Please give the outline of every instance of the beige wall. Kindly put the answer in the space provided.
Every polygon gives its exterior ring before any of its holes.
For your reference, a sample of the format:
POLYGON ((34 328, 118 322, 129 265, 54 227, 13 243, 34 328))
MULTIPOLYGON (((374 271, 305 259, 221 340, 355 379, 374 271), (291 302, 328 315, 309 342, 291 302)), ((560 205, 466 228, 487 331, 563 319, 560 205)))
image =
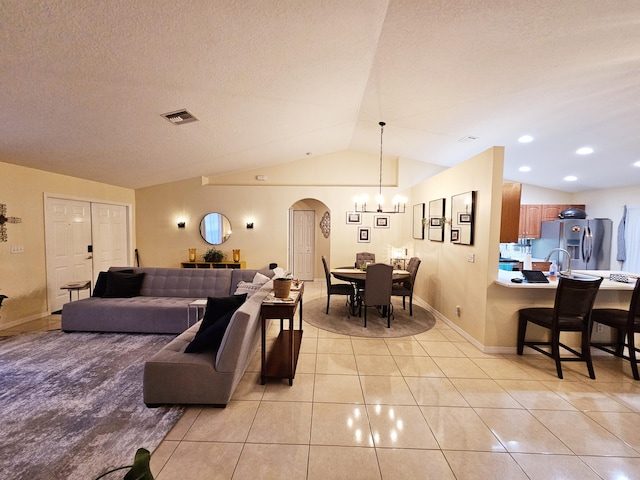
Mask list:
POLYGON ((0 203, 7 204, 7 215, 22 218, 22 224, 7 224, 8 242, 0 242, 0 293, 9 296, 0 310, 0 328, 48 314, 46 287, 47 283, 46 276, 44 208, 44 194, 56 195, 84 200, 94 200, 134 205, 135 198, 132 190, 67 176, 55 174, 0 162, 0 178, 2 182, 0 193, 0 203), (12 245, 24 245, 24 254, 14 254, 10 253, 12 245))
POLYGON ((487 288, 496 278, 499 244, 502 177, 505 150, 501 147, 494 147, 421 183, 412 189, 413 202, 427 202, 440 198, 446 198, 445 217, 451 219, 451 196, 476 190, 475 240, 472 246, 453 244, 449 241, 450 225, 445 226, 445 242, 414 240, 414 253, 422 260, 414 293, 446 317, 475 340, 477 344, 485 345, 487 330, 491 328, 487 313, 491 308, 487 304, 487 288), (468 262, 468 254, 475 255, 475 263, 468 262), (461 314, 458 318, 455 314, 456 306, 460 306, 461 314))
MULTIPOLYGON (((364 214, 362 226, 371 227, 371 243, 358 243, 356 225, 346 225, 346 211, 352 208, 354 195, 365 192, 373 199, 378 189, 370 186, 323 186, 295 185, 299 168, 305 169, 305 163, 300 163, 295 167, 290 165, 291 179, 282 178, 287 172, 278 166, 273 173, 268 167, 259 171, 270 179, 277 178, 280 185, 252 181, 256 172, 245 172, 227 179, 231 184, 226 186, 222 178, 216 177, 215 183, 205 184, 198 178, 136 190, 137 243, 142 265, 176 267, 187 260, 187 249, 195 247, 200 255, 209 247, 199 235, 199 222, 207 212, 219 212, 225 214, 230 220, 233 232, 229 240, 218 247, 230 258, 232 249, 241 249, 241 260, 247 261, 247 268, 267 268, 270 263, 275 263, 288 270, 289 208, 308 208, 316 211, 316 226, 325 210, 331 214, 331 231, 329 239, 325 240, 318 227, 316 231, 316 257, 314 278, 323 278, 320 256, 326 255, 331 267, 353 264, 357 250, 375 252, 378 260, 388 261, 392 247, 412 248, 411 233, 411 213, 390 216, 391 229, 373 229, 373 214, 364 214), (178 230, 176 224, 179 217, 184 218, 187 224, 185 230, 178 230), (245 229, 248 220, 255 222, 253 231, 245 229)), ((431 174, 434 166, 399 159, 400 171, 414 172, 413 177, 431 174)), ((341 152, 340 167, 333 169, 333 176, 345 176, 355 179, 359 178, 357 170, 351 170, 349 152, 341 152)), ((383 193, 389 200, 397 193, 408 194, 399 181, 399 187, 383 187, 383 193)), ((317 157, 309 160, 316 166, 335 166, 335 154, 328 159, 317 157)), ((374 161, 372 166, 375 170, 378 166, 374 161)), ((411 199, 408 204, 411 211, 411 199)))

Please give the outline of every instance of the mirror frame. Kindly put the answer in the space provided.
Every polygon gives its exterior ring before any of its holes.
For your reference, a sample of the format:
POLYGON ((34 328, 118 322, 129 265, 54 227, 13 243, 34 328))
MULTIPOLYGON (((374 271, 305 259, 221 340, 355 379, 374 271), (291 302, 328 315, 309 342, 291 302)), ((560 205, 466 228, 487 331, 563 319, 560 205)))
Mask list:
POLYGON ((203 216, 199 227, 201 238, 207 243, 211 245, 219 245, 225 242, 231 236, 232 230, 231 224, 229 220, 225 215, 218 212, 209 212, 203 216), (218 215, 222 224, 222 228, 229 227, 219 233, 213 232, 207 232, 206 229, 207 218, 213 215, 218 215))
POLYGON ((423 220, 425 215, 425 203, 420 203, 413 206, 413 238, 416 239, 424 240, 424 224, 423 220))
POLYGON ((445 206, 446 202, 445 198, 438 198, 440 199, 433 200, 429 202, 428 229, 428 240, 442 242, 444 241, 445 215, 445 206))
POLYGON ((475 207, 476 191, 471 191, 465 193, 452 196, 451 201, 451 243, 466 245, 473 245, 474 239, 475 207))

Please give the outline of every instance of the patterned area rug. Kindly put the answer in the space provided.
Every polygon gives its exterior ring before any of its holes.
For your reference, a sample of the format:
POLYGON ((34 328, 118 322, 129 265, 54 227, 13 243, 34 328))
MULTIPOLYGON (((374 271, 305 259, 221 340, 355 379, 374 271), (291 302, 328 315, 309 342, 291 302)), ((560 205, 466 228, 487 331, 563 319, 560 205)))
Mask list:
POLYGON ((413 316, 409 316, 409 307, 407 298, 407 310, 402 310, 402 298, 393 298, 392 302, 394 307, 391 328, 387 328, 387 317, 382 318, 375 308, 369 308, 367 315, 367 327, 364 329, 364 310, 361 317, 349 316, 344 296, 332 296, 328 316, 326 312, 326 297, 309 301, 303 305, 303 320, 312 325, 324 330, 347 335, 363 337, 380 338, 391 338, 415 335, 431 329, 435 324, 435 317, 425 309, 413 304, 413 316))
POLYGON ((12 337, 0 340, 0 477, 10 479, 93 479, 111 468, 131 464, 136 451, 140 446, 153 452, 184 411, 182 407, 147 408, 142 400, 143 362, 172 339, 172 335, 73 333, 54 331, 12 337))

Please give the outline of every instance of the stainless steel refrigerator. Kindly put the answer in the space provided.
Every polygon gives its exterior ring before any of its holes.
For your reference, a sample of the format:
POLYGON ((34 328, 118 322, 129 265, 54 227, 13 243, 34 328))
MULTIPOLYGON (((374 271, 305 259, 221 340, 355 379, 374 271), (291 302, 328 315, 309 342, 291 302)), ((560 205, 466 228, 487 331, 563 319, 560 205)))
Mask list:
MULTIPOLYGON (((563 220, 547 221, 541 223, 541 237, 532 241, 532 257, 545 259, 553 248, 563 248, 569 252, 571 259, 571 270, 608 270, 610 266, 612 231, 612 221, 608 219, 561 219, 563 220)), ((566 255, 561 252, 554 252, 550 259, 557 263, 560 271, 568 268, 566 255)))

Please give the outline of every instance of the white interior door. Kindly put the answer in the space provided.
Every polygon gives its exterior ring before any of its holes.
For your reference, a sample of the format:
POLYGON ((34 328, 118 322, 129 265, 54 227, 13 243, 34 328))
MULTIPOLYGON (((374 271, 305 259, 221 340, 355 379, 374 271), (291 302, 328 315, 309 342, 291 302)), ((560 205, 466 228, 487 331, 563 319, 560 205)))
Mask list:
POLYGON ((302 280, 313 280, 313 275, 315 236, 315 212, 306 210, 295 210, 293 217, 293 229, 294 233, 293 244, 294 244, 293 255, 294 260, 293 271, 294 278, 302 280))
POLYGON ((127 217, 127 208, 122 205, 116 205, 96 203, 91 203, 94 274, 96 277, 100 271, 105 271, 112 266, 128 266, 129 264, 127 217))
MULTIPOLYGON (((61 286, 70 282, 88 280, 93 280, 92 267, 92 255, 89 251, 92 243, 91 238, 91 211, 89 202, 50 198, 46 198, 46 226, 47 282, 49 304, 50 312, 61 310, 63 304, 69 301, 69 291, 61 290, 61 286)), ((81 299, 90 296, 90 290, 79 291, 81 299)))

